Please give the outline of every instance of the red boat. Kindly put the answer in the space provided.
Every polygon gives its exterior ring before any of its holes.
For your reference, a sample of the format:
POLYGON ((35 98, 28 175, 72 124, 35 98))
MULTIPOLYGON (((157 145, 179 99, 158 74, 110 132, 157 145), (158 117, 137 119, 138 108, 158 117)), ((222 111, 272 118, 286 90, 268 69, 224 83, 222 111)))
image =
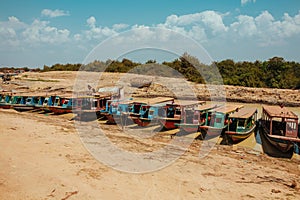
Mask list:
POLYGON ((178 128, 178 126, 182 121, 183 120, 182 116, 183 110, 189 108, 193 108, 199 105, 199 104, 203 104, 206 102, 202 101, 188 101, 186 102, 182 102, 175 104, 167 104, 167 105, 163 107, 163 109, 159 115, 160 117, 158 118, 160 123, 163 127, 165 129, 169 130, 178 128))
POLYGON ((200 126, 205 124, 206 114, 208 111, 217 107, 217 105, 209 104, 205 104, 207 105, 199 105, 199 106, 194 108, 184 109, 183 114, 183 123, 178 124, 174 124, 176 125, 182 129, 187 133, 191 133, 198 132, 200 128, 200 126))

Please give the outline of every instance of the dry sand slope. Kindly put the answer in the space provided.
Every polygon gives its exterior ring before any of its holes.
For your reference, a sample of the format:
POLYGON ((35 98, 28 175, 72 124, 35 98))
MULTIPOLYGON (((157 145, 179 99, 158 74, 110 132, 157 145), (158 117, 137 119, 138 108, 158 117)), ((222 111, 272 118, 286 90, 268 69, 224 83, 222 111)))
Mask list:
MULTIPOLYGON (((290 160, 285 159, 271 158, 253 150, 240 147, 236 150, 228 146, 214 146, 211 152, 204 158, 199 158, 199 152, 203 144, 199 141, 193 141, 184 155, 180 156, 176 161, 162 169, 147 173, 129 173, 118 171, 96 160, 84 146, 74 125, 73 116, 68 114, 59 116, 30 112, 19 113, 13 110, 0 110, 0 199, 123 199, 286 199, 300 199, 300 161, 294 158, 290 160)), ((91 83, 94 87, 110 86, 121 83, 126 87, 127 95, 138 96, 174 95, 172 88, 178 90, 181 95, 188 96, 187 91, 177 79, 142 76, 106 73, 101 76, 99 83, 95 83, 88 78, 96 75, 86 72, 84 87, 91 83), (140 80, 156 82, 148 88, 139 89, 132 87, 130 83, 140 80), (164 87, 164 82, 169 88, 164 87)), ((25 73, 10 83, 0 85, 1 89, 21 92, 44 93, 48 92, 61 93, 72 93, 76 72, 49 72, 47 73, 25 73)), ((124 151, 137 153, 157 151, 172 140, 168 137, 158 134, 149 138, 139 138, 133 137, 121 131, 117 126, 94 122, 82 122, 88 127, 92 128, 100 125, 101 129, 106 131, 106 136, 110 144, 115 146, 124 151)), ((300 99, 299 91, 285 90, 256 89, 225 86, 227 98, 238 101, 253 101, 275 103, 285 101, 292 105, 299 105, 300 99)), ((207 98, 208 94, 204 91, 205 85, 190 84, 195 87, 196 96, 207 98)), ((153 163, 162 162, 164 158, 153 156, 153 163)), ((88 132, 83 138, 94 139, 92 132, 88 132)), ((108 145, 102 140, 98 140, 99 144, 108 145)), ((111 152, 108 156, 115 158, 115 153, 111 152)))
MULTIPOLYGON (((135 174, 117 171, 95 160, 84 147, 73 124, 72 115, 55 116, 36 113, 18 113, 13 110, 0 110, 0 125, 1 129, 0 140, 1 151, 0 158, 0 199, 254 199, 300 199, 300 161, 295 159, 289 160, 271 158, 249 149, 239 148, 235 150, 228 146, 215 146, 206 158, 198 158, 199 151, 202 141, 194 141, 184 155, 173 163, 163 169, 148 173, 135 174)), ((147 139, 131 137, 122 133, 117 126, 101 124, 102 130, 111 130, 107 136, 112 143, 127 151, 138 152, 143 151, 148 152, 156 150, 164 143, 168 143, 170 139, 159 135, 147 139)))

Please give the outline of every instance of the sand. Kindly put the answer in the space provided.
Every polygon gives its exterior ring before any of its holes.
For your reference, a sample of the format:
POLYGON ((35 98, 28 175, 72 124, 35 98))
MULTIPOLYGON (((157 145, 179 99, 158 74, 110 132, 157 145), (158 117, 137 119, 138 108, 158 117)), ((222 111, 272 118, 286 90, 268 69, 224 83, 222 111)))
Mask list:
MULTIPOLYGON (((0 110, 0 125, 1 129, 0 142, 1 149, 0 160, 0 199, 254 199, 298 199, 300 195, 300 161, 296 159, 286 159, 272 158, 254 150, 245 148, 216 145, 206 157, 202 158, 198 157, 201 141, 194 141, 185 153, 174 162, 162 169, 147 173, 130 173, 119 171, 105 165, 94 158, 84 146, 73 124, 72 115, 55 116, 29 112, 19 113, 13 110, 0 110)), ((116 141, 126 150, 135 152, 139 144, 136 139, 129 136, 123 137, 118 127, 101 123, 102 128, 110 131, 112 143, 116 141)), ((155 151, 156 146, 170 140, 162 135, 149 139, 141 139, 146 144, 150 144, 147 150, 151 152, 151 145, 155 151)))
MULTIPOLYGON (((126 172, 118 169, 122 168, 122 161, 116 166, 109 166, 93 157, 82 141, 81 133, 74 125, 73 114, 59 115, 45 114, 37 112, 26 112, 20 113, 13 110, 0 110, 0 199, 88 199, 300 199, 300 160, 296 158, 289 159, 273 158, 253 149, 239 146, 214 145, 208 155, 202 158, 198 156, 203 142, 195 139, 188 147, 185 152, 174 161, 163 168, 144 173, 126 172)), ((107 133, 106 137, 112 146, 116 146, 123 151, 139 153, 156 151, 169 143, 173 140, 167 135, 160 133, 152 137, 138 137, 126 134, 115 125, 107 125, 100 121, 82 122, 88 129, 95 130, 94 127, 99 127, 107 133)), ((68 78, 75 75, 69 72, 62 73, 53 72, 39 77, 44 80, 50 75, 56 74, 52 78, 60 82, 56 82, 13 80, 21 84, 26 85, 33 91, 43 90, 51 84, 52 89, 63 88, 64 93, 72 88, 72 81, 68 81, 65 86, 61 81, 66 74, 68 78)), ((154 162, 160 163, 164 161, 164 157, 154 157, 148 158, 154 162)), ((93 132, 88 131, 83 137, 94 139, 93 132)), ((22 87, 14 84, 1 85, 2 88, 15 87, 22 87)), ((110 157, 122 160, 115 152, 111 151, 110 157)), ((102 140, 98 144, 108 145, 106 141, 102 140)), ((176 147, 170 154, 176 153, 176 147)))

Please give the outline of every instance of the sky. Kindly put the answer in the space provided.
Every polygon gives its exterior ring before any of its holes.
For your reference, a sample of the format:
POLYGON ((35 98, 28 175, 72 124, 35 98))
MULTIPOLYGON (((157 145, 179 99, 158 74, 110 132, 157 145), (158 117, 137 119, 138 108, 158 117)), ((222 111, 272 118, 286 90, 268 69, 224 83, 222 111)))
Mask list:
POLYGON ((211 0, 207 1, 201 0, 114 0, 106 1, 96 0, 75 1, 69 0, 0 0, 0 66, 41 68, 45 65, 51 66, 56 63, 84 63, 91 54, 97 54, 92 58, 101 60, 122 58, 127 56, 131 59, 141 62, 152 59, 160 61, 173 59, 179 54, 187 52, 201 60, 203 51, 212 61, 218 61, 229 59, 236 61, 244 61, 267 60, 275 56, 280 56, 286 60, 300 62, 300 0, 211 0), (201 52, 194 50, 192 42, 203 48, 201 52), (157 49, 149 52, 149 48, 157 49), (174 54, 173 49, 178 49, 174 54), (116 51, 121 48, 124 51, 116 51))

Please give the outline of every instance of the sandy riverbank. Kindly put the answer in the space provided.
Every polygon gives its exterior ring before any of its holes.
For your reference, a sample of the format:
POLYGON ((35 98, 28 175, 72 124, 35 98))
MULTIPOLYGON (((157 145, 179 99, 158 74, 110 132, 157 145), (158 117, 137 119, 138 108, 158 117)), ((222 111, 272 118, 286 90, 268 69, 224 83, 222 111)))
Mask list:
MULTIPOLYGON (((239 147, 235 150, 228 146, 215 146, 205 158, 199 158, 198 154, 201 146, 201 141, 194 141, 184 155, 163 169, 148 173, 136 174, 117 171, 93 158, 83 146, 72 121, 72 115, 55 116, 29 112, 19 113, 13 110, 0 110, 0 125, 1 129, 0 140, 1 151, 0 158, 0 199, 254 199, 298 199, 300 195, 300 162, 297 158, 289 160, 285 159, 272 158, 250 149, 239 147)), ((128 151, 136 152, 139 147, 143 147, 145 151, 153 151, 169 141, 169 137, 159 136, 153 138, 137 139, 124 135, 116 126, 101 124, 102 129, 109 130, 109 138, 111 142, 128 151)))
MULTIPOLYGON (((198 140, 193 141, 186 152, 171 164, 148 173, 131 173, 115 170, 116 166, 108 166, 94 158, 85 147, 78 131, 75 127, 72 114, 58 116, 34 112, 19 113, 13 110, 0 110, 0 145, 1 149, 0 160, 0 199, 148 199, 300 199, 300 160, 296 158, 288 159, 272 158, 250 148, 218 145, 214 146, 206 157, 202 158, 198 157, 203 143, 198 140)), ((164 79, 157 77, 147 77, 131 75, 105 73, 100 77, 100 81, 94 87, 125 85, 127 95, 143 97, 147 96, 174 95, 171 89, 177 88, 180 94, 185 96, 187 91, 177 80, 172 78, 164 79), (138 79, 155 81, 149 88, 136 89, 129 83, 138 79), (163 87, 164 82, 169 88, 163 87)), ((12 90, 18 93, 44 93, 71 94, 76 76, 76 72, 49 72, 47 73, 26 73, 6 84, 0 85, 2 90, 12 90)), ((103 140, 96 141, 102 145, 113 144, 122 150, 135 153, 154 152, 170 143, 170 137, 160 133, 151 138, 139 137, 134 137, 125 133, 114 125, 107 125, 101 122, 96 121, 84 124, 93 131, 87 131, 84 137, 88 139, 95 139, 93 132, 98 127, 105 131, 109 144, 103 140)), ((299 105, 300 99, 299 91, 245 88, 225 86, 226 97, 234 101, 264 102, 277 104, 284 101, 291 105, 299 105)), ((204 85, 190 84, 195 88, 196 96, 208 98, 204 85)), ((152 156, 147 159, 155 163, 163 162, 164 158, 152 156)), ((95 84, 88 78, 96 75, 86 73, 86 84, 95 84)), ((112 152, 105 155, 118 160, 117 155, 112 152)), ((117 166, 122 167, 121 161, 117 166)))

